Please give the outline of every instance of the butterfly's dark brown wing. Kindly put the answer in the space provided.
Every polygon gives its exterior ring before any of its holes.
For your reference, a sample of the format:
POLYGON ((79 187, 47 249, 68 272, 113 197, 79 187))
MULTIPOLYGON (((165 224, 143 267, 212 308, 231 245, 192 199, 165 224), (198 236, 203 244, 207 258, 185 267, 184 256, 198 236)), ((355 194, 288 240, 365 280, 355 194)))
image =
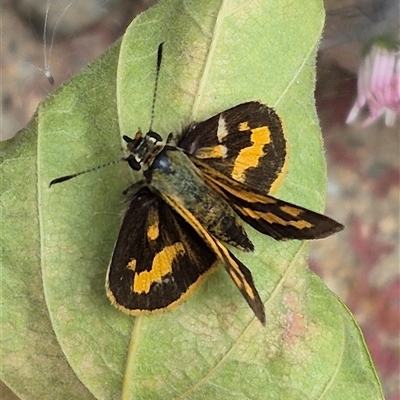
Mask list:
POLYGON ((194 289, 200 278, 216 264, 217 258, 192 227, 178 214, 173 211, 163 200, 145 188, 139 191, 132 199, 123 220, 108 272, 106 286, 108 296, 113 304, 119 309, 130 314, 137 314, 154 311, 173 306, 183 299, 194 289))
POLYGON ((317 239, 324 238, 343 229, 343 225, 328 217, 305 208, 277 199, 271 196, 249 192, 243 187, 239 188, 225 185, 219 180, 205 174, 205 178, 209 185, 211 186, 225 198, 242 219, 255 229, 262 233, 270 236, 277 240, 295 239, 304 240, 317 239))
POLYGON ((285 173, 287 149, 287 144, 280 119, 273 109, 259 102, 249 102, 238 105, 193 126, 183 135, 179 145, 191 158, 195 164, 206 165, 210 171, 216 171, 231 181, 240 183, 257 192, 266 194, 281 182, 285 173))
POLYGON ((287 150, 287 145, 281 122, 274 110, 258 102, 250 102, 238 105, 192 127, 182 139, 179 145, 189 156, 193 162, 202 172, 207 183, 220 193, 243 219, 257 230, 278 240, 291 239, 316 239, 325 237, 343 229, 342 225, 330 218, 299 206, 280 200, 268 195, 270 191, 276 189, 285 175, 287 150))
POLYGON ((206 229, 191 212, 180 203, 171 198, 166 197, 166 200, 174 209, 178 213, 182 216, 184 221, 188 222, 199 236, 199 240, 203 243, 206 243, 223 265, 233 281, 255 314, 262 324, 265 324, 265 312, 263 304, 254 283, 251 273, 248 268, 229 251, 219 240, 209 233, 206 229))

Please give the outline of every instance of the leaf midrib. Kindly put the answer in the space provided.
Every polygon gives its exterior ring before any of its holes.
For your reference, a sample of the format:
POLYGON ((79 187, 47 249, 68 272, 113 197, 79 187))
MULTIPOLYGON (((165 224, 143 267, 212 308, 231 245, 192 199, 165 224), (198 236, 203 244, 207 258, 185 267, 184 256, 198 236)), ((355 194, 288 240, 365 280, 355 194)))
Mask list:
POLYGON ((198 87, 194 97, 194 101, 190 118, 190 121, 197 121, 197 117, 199 108, 209 74, 212 64, 215 51, 221 31, 222 22, 226 16, 226 12, 224 16, 224 10, 226 6, 227 0, 222 0, 221 6, 215 20, 215 25, 211 36, 211 40, 209 48, 205 61, 203 70, 198 87))

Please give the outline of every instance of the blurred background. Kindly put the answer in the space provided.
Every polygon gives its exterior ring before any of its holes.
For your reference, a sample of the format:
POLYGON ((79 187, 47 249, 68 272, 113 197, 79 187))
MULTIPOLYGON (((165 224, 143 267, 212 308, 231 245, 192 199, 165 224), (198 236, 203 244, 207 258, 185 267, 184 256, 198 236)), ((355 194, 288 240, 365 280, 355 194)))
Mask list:
MULTIPOLYGON (((370 43, 390 42, 400 39, 400 0, 325 0, 326 25, 318 59, 316 101, 325 143, 328 168, 328 192, 326 213, 346 225, 345 231, 312 245, 309 265, 341 299, 350 308, 361 327, 388 400, 400 400, 400 251, 399 247, 400 199, 399 193, 400 177, 399 159, 400 149, 400 118, 392 119, 399 111, 399 97, 386 114, 377 119, 379 113, 386 110, 390 92, 376 93, 365 77, 371 75, 371 58, 375 53, 370 43), (362 77, 364 83, 358 89, 358 105, 353 109, 357 96, 357 77, 362 77), (361 107, 366 97, 368 107, 361 107), (346 125, 349 116, 353 121, 346 125)), ((25 126, 34 113, 38 104, 64 82, 101 54, 122 34, 132 18, 156 2, 152 0, 1 0, 1 139, 8 139, 25 126), (47 24, 46 48, 43 33, 47 24), (56 83, 50 85, 51 75, 56 83)), ((397 70, 392 82, 400 93, 400 57, 398 49, 390 52, 397 70)), ((18 399, 1 383, 0 399, 18 399)), ((393 69, 383 65, 380 69, 389 75, 393 69)), ((384 56, 393 46, 384 44, 384 56)), ((378 62, 384 58, 381 51, 378 62)))

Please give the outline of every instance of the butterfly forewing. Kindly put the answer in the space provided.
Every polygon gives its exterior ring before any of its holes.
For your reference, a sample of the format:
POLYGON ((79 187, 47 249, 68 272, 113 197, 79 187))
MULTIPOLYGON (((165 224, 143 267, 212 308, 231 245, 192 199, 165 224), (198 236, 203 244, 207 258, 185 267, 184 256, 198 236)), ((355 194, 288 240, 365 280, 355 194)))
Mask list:
POLYGON ((217 257, 218 259, 224 266, 234 283, 238 288, 256 316, 262 324, 265 324, 265 315, 264 306, 259 295, 254 283, 251 273, 245 265, 239 260, 216 238, 208 232, 208 231, 191 212, 180 204, 171 199, 166 198, 166 200, 174 209, 178 213, 182 216, 183 220, 189 222, 195 232, 197 232, 202 242, 207 244, 207 245, 217 257))
POLYGON ((262 233, 270 236, 277 240, 296 239, 302 240, 319 239, 324 238, 343 229, 343 225, 332 219, 326 216, 288 202, 283 201, 267 195, 253 193, 248 191, 243 187, 224 185, 222 180, 217 180, 213 176, 205 174, 205 179, 221 196, 225 198, 242 219, 255 229, 262 233))
POLYGON ((206 164, 210 171, 215 171, 258 192, 268 193, 272 186, 283 178, 285 171, 286 155, 287 151, 286 147, 287 143, 285 139, 280 119, 273 109, 258 102, 248 102, 236 106, 195 125, 186 132, 178 145, 189 154, 195 164, 206 164))

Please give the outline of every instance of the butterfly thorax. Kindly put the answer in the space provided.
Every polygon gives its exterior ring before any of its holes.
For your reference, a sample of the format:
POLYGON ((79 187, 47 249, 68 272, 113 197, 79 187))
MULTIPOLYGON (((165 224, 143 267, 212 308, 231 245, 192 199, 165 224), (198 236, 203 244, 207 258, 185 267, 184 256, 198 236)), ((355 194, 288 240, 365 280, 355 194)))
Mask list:
POLYGON ((253 250, 253 245, 248 238, 236 213, 228 203, 217 193, 205 183, 202 174, 181 149, 177 147, 166 145, 164 149, 155 157, 151 167, 144 173, 149 187, 158 194, 190 223, 193 218, 200 222, 203 227, 215 237, 234 246, 243 250, 253 250))

